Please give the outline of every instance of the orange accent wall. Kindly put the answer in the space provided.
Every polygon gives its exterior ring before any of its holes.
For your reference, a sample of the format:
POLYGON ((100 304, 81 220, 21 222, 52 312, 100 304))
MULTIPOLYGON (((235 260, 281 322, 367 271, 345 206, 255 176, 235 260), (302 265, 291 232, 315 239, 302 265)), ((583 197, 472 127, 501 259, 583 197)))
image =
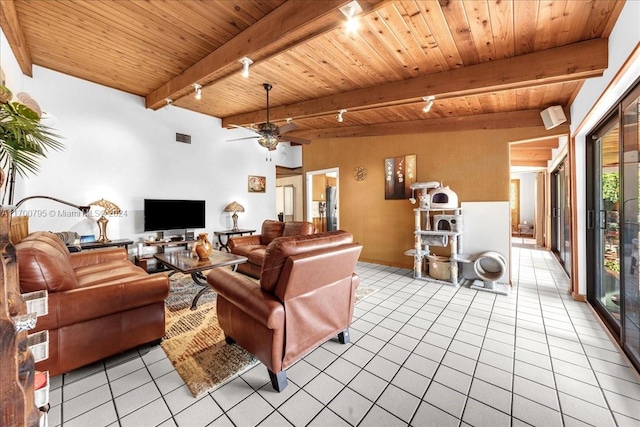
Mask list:
POLYGON ((339 202, 340 228, 352 232, 356 240, 364 245, 360 260, 388 265, 411 268, 413 264, 413 258, 403 253, 413 247, 414 207, 408 200, 385 200, 384 158, 416 154, 417 181, 440 181, 458 194, 459 202, 476 201, 508 201, 510 176, 509 169, 509 142, 544 135, 544 128, 531 128, 433 133, 429 134, 327 139, 317 140, 303 147, 303 168, 304 172, 339 167, 339 202), (353 172, 356 167, 367 168, 367 179, 360 182, 354 179, 353 172))

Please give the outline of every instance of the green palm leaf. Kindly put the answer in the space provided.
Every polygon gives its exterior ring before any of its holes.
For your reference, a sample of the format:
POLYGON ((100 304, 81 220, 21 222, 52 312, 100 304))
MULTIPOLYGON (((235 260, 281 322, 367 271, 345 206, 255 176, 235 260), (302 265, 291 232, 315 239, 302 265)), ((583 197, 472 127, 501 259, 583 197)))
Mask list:
POLYGON ((16 173, 23 177, 30 173, 36 174, 39 170, 39 161, 46 156, 47 150, 60 150, 64 148, 63 144, 55 138, 61 138, 54 133, 46 126, 41 124, 39 116, 35 111, 23 104, 17 102, 0 104, 0 166, 5 169, 15 169, 16 173))

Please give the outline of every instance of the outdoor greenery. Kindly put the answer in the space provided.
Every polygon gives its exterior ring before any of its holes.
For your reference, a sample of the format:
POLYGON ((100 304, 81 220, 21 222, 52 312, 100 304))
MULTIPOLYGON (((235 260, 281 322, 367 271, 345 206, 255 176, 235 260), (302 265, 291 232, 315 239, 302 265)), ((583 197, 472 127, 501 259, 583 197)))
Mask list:
POLYGON ((618 172, 614 172, 610 173, 602 173, 602 194, 603 200, 609 201, 613 204, 614 203, 619 202, 620 185, 618 172))

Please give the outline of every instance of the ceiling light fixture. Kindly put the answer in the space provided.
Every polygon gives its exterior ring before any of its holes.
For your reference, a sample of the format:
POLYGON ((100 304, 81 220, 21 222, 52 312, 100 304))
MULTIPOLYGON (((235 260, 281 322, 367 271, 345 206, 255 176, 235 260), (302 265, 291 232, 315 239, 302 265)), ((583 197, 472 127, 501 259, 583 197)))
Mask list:
POLYGON ((171 98, 165 98, 165 102, 166 102, 165 108, 172 104, 173 103, 173 99, 171 98))
POLYGON ((193 84, 193 85, 195 92, 195 99, 200 100, 202 97, 202 87, 200 84, 196 83, 193 84))
POLYGON ((250 74, 249 70, 249 66, 254 63, 253 62, 250 58, 246 57, 244 57, 239 60, 239 62, 243 64, 242 70, 241 73, 242 77, 247 78, 248 78, 250 74))
POLYGON ((340 124, 341 123, 344 121, 343 116, 343 114, 347 112, 347 110, 346 109, 342 109, 338 111, 337 120, 340 124))
POLYGON ((358 19, 357 17, 363 10, 356 0, 354 0, 349 3, 343 6, 339 9, 343 15, 347 18, 346 28, 348 33, 354 32, 358 29, 359 25, 358 19))
POLYGON ((422 98, 426 103, 426 104, 423 109, 424 114, 425 113, 428 113, 432 107, 434 102, 435 98, 434 96, 427 96, 422 98))

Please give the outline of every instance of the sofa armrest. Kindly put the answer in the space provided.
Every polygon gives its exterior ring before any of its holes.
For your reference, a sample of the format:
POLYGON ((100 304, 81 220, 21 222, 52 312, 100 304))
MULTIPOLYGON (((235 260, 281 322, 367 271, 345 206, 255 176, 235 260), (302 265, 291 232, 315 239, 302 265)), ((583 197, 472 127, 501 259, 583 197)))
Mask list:
POLYGON ((223 268, 218 268, 210 271, 207 277, 207 282, 219 295, 223 297, 239 309, 258 322, 270 329, 274 329, 282 327, 285 315, 284 308, 281 302, 272 295, 262 291, 258 282, 242 274, 223 268))
POLYGON ((93 319, 151 304, 164 301, 169 293, 169 280, 165 273, 159 273, 146 276, 139 276, 135 279, 127 278, 115 283, 100 284, 59 292, 49 293, 49 314, 38 318, 36 330, 55 329, 93 319))
POLYGON ((231 252, 232 252, 234 247, 248 245, 261 245, 261 235, 259 234, 257 235, 250 235, 233 237, 229 239, 228 245, 231 252))
POLYGON ((127 260, 128 256, 127 252, 124 248, 118 247, 120 248, 109 248, 94 250, 83 251, 70 254, 71 265, 74 270, 81 267, 118 260, 127 260))

